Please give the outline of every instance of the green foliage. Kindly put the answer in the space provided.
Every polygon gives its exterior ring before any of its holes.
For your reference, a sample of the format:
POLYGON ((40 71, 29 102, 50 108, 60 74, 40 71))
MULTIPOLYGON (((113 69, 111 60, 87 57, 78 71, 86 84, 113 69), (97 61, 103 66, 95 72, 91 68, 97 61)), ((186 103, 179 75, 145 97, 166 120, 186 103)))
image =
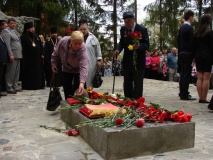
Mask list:
POLYGON ((149 13, 150 17, 150 18, 146 20, 144 24, 152 28, 152 27, 156 28, 150 33, 151 35, 150 39, 151 45, 151 47, 159 49, 167 48, 169 47, 176 46, 177 48, 177 41, 178 25, 180 18, 179 16, 180 12, 179 7, 180 9, 183 4, 181 1, 177 0, 172 1, 168 0, 156 0, 156 2, 152 3, 145 7, 145 10, 149 13), (153 42, 155 43, 153 45, 152 41, 153 42))
POLYGON ((36 23, 41 25, 37 25, 36 28, 38 34, 45 33, 49 33, 49 28, 53 26, 57 26, 60 27, 64 25, 64 18, 70 11, 71 5, 69 0, 53 0, 49 1, 45 0, 7 0, 7 1, 2 7, 2 11, 7 14, 13 16, 22 16, 35 17, 41 19, 41 21, 37 21, 36 23), (42 19, 42 14, 44 17, 44 19, 42 19))

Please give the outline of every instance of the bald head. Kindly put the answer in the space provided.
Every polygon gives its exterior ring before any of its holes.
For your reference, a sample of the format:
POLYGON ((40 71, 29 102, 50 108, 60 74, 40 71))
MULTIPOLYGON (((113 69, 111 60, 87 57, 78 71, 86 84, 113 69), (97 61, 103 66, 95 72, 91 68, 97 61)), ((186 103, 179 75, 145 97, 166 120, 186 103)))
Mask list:
POLYGON ((172 49, 172 53, 175 54, 177 54, 177 48, 173 47, 172 49))

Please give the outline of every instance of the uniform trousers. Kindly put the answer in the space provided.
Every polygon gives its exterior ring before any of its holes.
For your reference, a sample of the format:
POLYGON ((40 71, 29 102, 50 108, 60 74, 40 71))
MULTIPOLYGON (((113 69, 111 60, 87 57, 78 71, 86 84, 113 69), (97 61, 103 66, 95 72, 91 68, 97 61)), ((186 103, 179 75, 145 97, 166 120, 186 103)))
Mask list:
POLYGON ((142 97, 143 93, 143 85, 144 73, 144 69, 138 69, 137 71, 133 70, 134 71, 130 70, 125 70, 123 71, 124 75, 124 93, 125 97, 137 99, 141 97, 142 97))
POLYGON ((180 63, 180 79, 179 83, 180 95, 181 98, 185 98, 188 97, 189 93, 189 86, 190 80, 192 69, 192 62, 194 57, 193 54, 189 54, 181 53, 179 57, 180 63))

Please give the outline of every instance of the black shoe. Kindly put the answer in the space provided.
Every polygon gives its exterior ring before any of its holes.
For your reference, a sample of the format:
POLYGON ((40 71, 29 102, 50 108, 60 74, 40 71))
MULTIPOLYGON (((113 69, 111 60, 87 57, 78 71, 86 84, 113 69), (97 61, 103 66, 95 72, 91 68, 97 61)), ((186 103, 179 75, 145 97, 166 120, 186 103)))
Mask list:
POLYGON ((208 106, 209 111, 210 110, 213 110, 213 103, 210 103, 208 106))
POLYGON ((190 95, 186 97, 180 97, 180 100, 196 100, 196 98, 192 98, 190 95))
POLYGON ((199 100, 199 103, 210 103, 210 101, 204 100, 199 100))
POLYGON ((16 94, 17 92, 13 89, 11 89, 6 92, 9 94, 16 94))

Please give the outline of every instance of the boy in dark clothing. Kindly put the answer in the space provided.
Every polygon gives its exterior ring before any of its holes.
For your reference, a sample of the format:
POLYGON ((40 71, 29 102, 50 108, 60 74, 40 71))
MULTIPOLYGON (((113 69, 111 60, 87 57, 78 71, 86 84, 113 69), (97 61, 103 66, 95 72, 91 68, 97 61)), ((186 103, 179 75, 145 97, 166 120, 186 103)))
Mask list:
POLYGON ((184 17, 185 21, 181 27, 180 28, 178 34, 178 48, 179 54, 178 60, 179 62, 178 67, 180 67, 178 70, 180 73, 179 90, 180 88, 180 99, 183 100, 197 100, 194 98, 192 98, 188 91, 189 87, 190 80, 192 68, 192 62, 194 57, 192 43, 194 33, 194 29, 191 25, 194 20, 194 12, 190 10, 188 10, 184 13, 184 17))

